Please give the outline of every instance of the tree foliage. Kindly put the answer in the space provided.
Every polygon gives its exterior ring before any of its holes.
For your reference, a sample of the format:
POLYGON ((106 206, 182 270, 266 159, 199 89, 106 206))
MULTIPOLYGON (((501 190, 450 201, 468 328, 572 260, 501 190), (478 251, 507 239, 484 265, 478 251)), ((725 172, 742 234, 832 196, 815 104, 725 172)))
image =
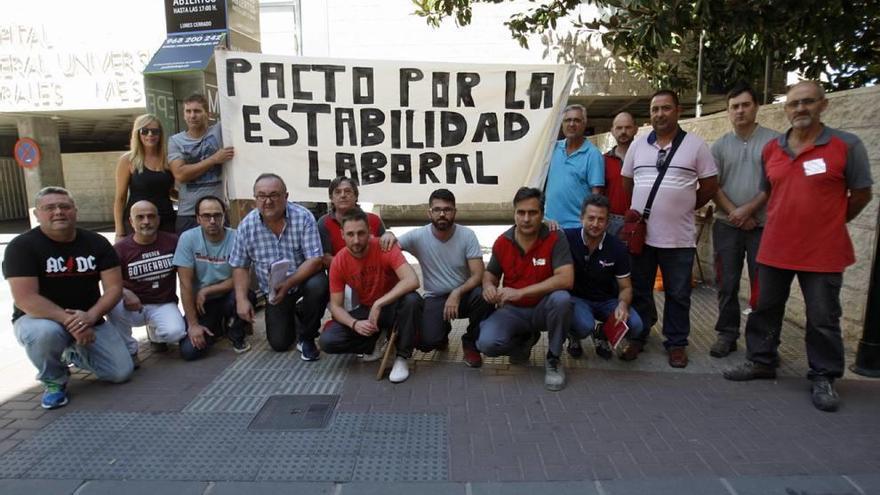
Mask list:
MULTIPOLYGON (((515 14, 506 23, 514 39, 526 47, 528 35, 555 30, 558 20, 569 17, 582 2, 595 5, 600 13, 595 19, 572 19, 575 28, 599 35, 605 47, 625 63, 630 72, 657 85, 681 89, 695 87, 697 57, 700 35, 704 37, 703 79, 709 90, 720 92, 734 81, 759 81, 763 79, 768 56, 773 68, 798 72, 810 79, 822 79, 828 89, 849 89, 876 82, 880 76, 880 3, 876 0, 621 0, 548 0, 526 11, 515 14)), ((501 3, 507 0, 413 0, 419 14, 435 27, 445 18, 451 17, 460 25, 470 24, 473 15, 472 3, 501 3)))

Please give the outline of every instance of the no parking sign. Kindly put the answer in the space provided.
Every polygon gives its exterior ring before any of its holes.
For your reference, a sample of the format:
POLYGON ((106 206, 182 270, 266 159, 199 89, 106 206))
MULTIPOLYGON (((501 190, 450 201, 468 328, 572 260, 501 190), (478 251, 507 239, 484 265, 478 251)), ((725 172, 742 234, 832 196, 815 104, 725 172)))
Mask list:
POLYGON ((32 169, 38 167, 41 157, 40 149, 37 143, 32 138, 20 138, 16 143, 14 147, 14 157, 19 166, 25 169, 32 169))

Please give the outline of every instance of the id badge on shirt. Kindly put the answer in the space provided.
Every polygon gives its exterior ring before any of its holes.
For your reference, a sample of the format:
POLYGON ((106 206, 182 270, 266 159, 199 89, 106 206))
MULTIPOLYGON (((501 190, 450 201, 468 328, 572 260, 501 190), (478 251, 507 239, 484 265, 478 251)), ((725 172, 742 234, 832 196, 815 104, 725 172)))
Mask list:
POLYGON ((808 160, 803 163, 804 170, 805 176, 809 176, 826 173, 826 164, 822 158, 816 158, 818 159, 808 160))

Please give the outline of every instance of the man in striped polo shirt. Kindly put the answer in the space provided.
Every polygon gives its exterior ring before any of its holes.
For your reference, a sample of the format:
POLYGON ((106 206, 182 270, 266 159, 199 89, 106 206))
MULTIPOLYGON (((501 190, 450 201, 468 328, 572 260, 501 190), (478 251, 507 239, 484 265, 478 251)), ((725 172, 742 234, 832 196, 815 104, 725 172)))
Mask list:
MULTIPOLYGON (((650 118, 653 131, 636 139, 627 152, 621 173, 625 189, 632 192, 631 208, 643 213, 650 192, 662 168, 667 168, 653 203, 647 225, 646 242, 643 253, 632 258, 632 274, 634 293, 633 306, 649 328, 656 323, 657 313, 653 297, 653 286, 658 265, 662 273, 665 295, 663 330, 669 365, 680 369, 688 365, 686 349, 690 330, 691 276, 696 244, 695 210, 706 204, 716 193, 718 186, 716 165, 708 147, 702 139, 692 133, 685 133, 678 125, 681 108, 676 94, 669 90, 661 90, 653 94, 650 105, 650 118), (673 143, 680 132, 684 134, 678 149, 673 150, 673 143)), ((640 346, 644 343, 634 340, 630 344, 640 346)), ((643 340, 650 332, 643 332, 643 340)))

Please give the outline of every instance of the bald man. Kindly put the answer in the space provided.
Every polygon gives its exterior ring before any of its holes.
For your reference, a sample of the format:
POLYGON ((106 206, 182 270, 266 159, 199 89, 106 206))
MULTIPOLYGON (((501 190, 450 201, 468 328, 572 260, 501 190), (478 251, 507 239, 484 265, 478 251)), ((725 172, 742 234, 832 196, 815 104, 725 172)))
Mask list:
POLYGON ((132 336, 132 326, 148 326, 148 333, 154 351, 165 351, 168 343, 179 343, 186 335, 185 322, 177 306, 176 283, 176 268, 172 262, 177 243, 177 235, 157 230, 160 220, 156 206, 148 201, 139 201, 130 208, 130 220, 134 233, 117 242, 114 247, 120 259, 123 278, 123 298, 110 312, 110 318, 121 333, 129 351, 137 364, 138 343, 132 336))

